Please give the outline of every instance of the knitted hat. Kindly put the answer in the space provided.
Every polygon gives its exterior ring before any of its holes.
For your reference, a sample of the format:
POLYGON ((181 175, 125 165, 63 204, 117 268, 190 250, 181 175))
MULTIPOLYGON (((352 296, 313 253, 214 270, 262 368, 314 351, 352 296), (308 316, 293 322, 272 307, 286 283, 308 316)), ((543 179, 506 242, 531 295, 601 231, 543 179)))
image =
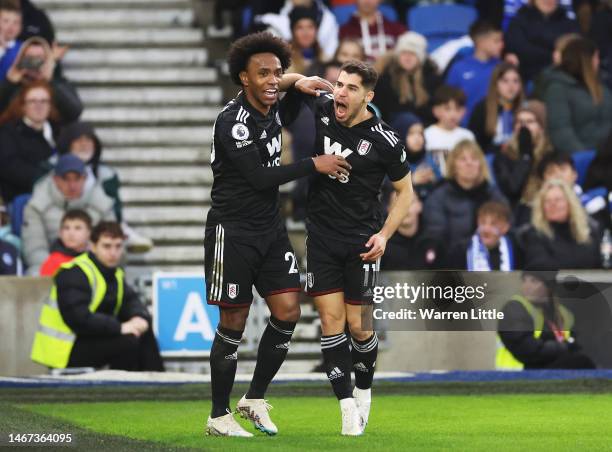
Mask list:
POLYGON ((422 124, 423 122, 420 118, 412 113, 408 112, 403 112, 397 116, 390 124, 398 133, 402 140, 404 140, 411 126, 418 123, 422 124))
POLYGON ((291 31, 300 19, 309 19, 314 23, 316 27, 317 23, 317 16, 316 11, 311 8, 305 7, 294 7, 289 14, 290 26, 291 31))
POLYGON ((398 56, 401 52, 408 51, 414 53, 421 64, 425 61, 426 56, 427 42, 426 38, 420 34, 412 31, 408 31, 400 36, 397 41, 395 47, 395 52, 398 56))
POLYGON ((547 121, 547 113, 545 104, 539 101, 535 100, 530 100, 525 102, 521 105, 517 111, 516 116, 521 112, 529 112, 533 114, 542 129, 546 129, 547 121))

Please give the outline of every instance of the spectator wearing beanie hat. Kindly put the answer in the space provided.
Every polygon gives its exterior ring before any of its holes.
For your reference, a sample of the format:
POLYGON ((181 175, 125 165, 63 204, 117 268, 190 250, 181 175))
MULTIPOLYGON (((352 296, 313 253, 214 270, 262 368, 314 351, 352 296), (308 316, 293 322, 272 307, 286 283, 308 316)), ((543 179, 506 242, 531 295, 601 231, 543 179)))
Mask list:
POLYGON ((433 93, 442 81, 434 64, 428 59, 426 51, 427 41, 423 36, 415 32, 406 32, 399 37, 393 52, 382 64, 383 68, 376 87, 375 105, 380 109, 383 119, 389 123, 395 120, 398 115, 404 112, 411 112, 422 118, 427 126, 434 121, 431 110, 433 93))
POLYGON ((291 65, 287 71, 303 74, 308 71, 312 66, 322 66, 325 60, 324 54, 317 40, 317 31, 316 12, 310 8, 300 7, 295 7, 291 11, 289 15, 291 31, 291 65))

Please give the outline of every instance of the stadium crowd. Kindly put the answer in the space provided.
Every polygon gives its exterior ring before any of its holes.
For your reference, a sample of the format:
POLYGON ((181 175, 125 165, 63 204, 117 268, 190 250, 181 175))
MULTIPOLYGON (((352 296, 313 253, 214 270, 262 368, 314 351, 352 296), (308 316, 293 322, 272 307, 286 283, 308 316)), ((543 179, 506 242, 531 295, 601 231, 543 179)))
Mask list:
POLYGON ((52 275, 64 260, 57 260, 57 252, 73 257, 86 249, 87 240, 74 248, 69 245, 74 242, 61 235, 64 228, 63 217, 89 218, 88 231, 98 220, 119 221, 129 238, 128 245, 135 251, 149 250, 152 245, 150 239, 140 236, 123 221, 119 191, 120 183, 115 170, 101 163, 102 146, 92 125, 78 121, 84 109, 75 86, 63 75, 62 60, 68 49, 57 43, 53 26, 47 14, 28 0, 1 0, 0 5, 0 153, 2 164, 0 168, 1 223, 0 236, 0 274, 52 275))
MULTIPOLYGON (((268 2, 216 2, 215 20, 208 35, 219 36, 231 29, 223 23, 223 9, 231 9, 234 36, 265 28, 289 41, 293 52, 291 71, 320 76, 334 82, 341 64, 352 57, 373 63, 380 75, 372 103, 381 118, 394 127, 405 142, 416 194, 411 212, 388 245, 382 269, 458 269, 481 270, 609 268, 610 262, 610 191, 612 184, 612 105, 611 48, 612 0, 519 0, 435 2, 362 0, 282 0, 268 2), (440 31, 455 30, 440 39, 440 31)), ((305 114, 289 128, 295 160, 310 154, 315 129, 309 114, 305 114)), ((292 193, 293 219, 304 220, 309 181, 300 181, 292 193)))

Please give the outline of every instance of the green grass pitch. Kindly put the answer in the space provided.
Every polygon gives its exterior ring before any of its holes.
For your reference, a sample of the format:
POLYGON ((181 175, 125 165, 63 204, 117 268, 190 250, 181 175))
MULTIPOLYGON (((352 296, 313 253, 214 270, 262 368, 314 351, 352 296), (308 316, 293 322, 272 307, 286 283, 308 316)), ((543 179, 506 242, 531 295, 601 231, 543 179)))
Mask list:
MULTIPOLYGON (((0 432, 34 430, 75 432, 77 450, 126 450, 295 451, 377 450, 420 451, 540 451, 612 451, 612 393, 557 393, 499 394, 476 391, 465 394, 422 395, 374 394, 370 423, 363 437, 347 438, 340 436, 340 415, 337 401, 331 396, 288 396, 284 390, 282 396, 270 395, 270 402, 274 407, 271 414, 281 433, 274 437, 268 437, 258 432, 250 439, 205 437, 203 427, 211 405, 208 400, 138 400, 89 401, 66 403, 24 403, 20 396, 0 406, 0 432)), ((255 432, 248 423, 243 423, 250 431, 255 432)), ((232 403, 240 395, 236 391, 232 403)))

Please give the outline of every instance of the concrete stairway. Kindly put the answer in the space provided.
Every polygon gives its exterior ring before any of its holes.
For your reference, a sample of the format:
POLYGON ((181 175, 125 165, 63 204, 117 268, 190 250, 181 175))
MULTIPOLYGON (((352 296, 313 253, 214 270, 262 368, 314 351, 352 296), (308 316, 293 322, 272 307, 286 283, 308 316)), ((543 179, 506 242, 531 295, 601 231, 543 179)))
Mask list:
POLYGON ((212 128, 222 97, 217 71, 206 66, 209 57, 201 30, 193 28, 194 14, 190 0, 36 0, 49 14, 56 28, 58 42, 71 46, 63 62, 66 76, 77 85, 85 107, 82 119, 93 123, 104 145, 103 160, 118 169, 123 184, 122 195, 126 220, 135 228, 155 240, 155 248, 149 253, 129 256, 127 269, 130 276, 150 275, 154 270, 203 272, 203 226, 210 199, 211 172, 208 166, 212 128))

